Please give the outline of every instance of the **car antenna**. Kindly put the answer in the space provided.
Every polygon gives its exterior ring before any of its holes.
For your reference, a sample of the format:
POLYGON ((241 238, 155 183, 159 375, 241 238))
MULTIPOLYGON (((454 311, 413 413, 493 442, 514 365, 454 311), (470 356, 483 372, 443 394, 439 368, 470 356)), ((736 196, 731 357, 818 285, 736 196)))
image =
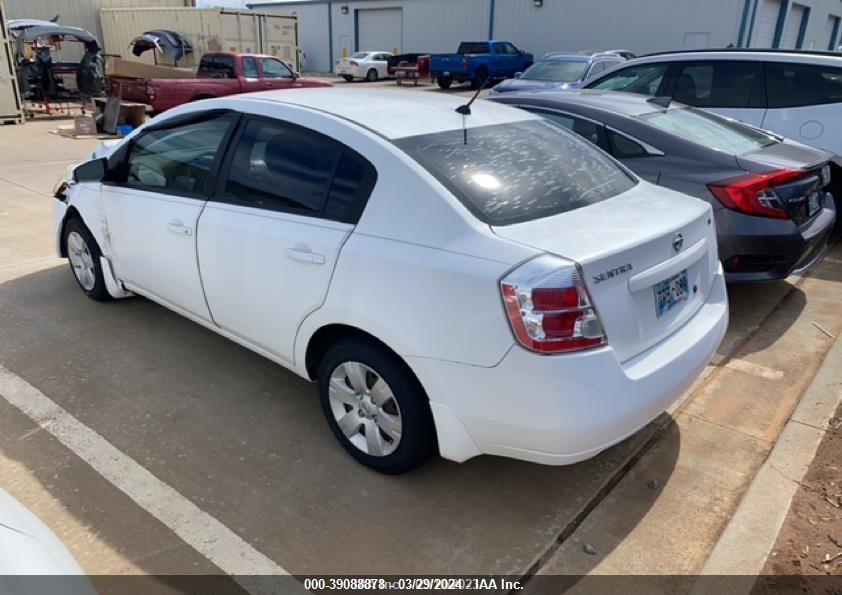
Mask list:
POLYGON ((658 97, 653 97, 648 99, 647 102, 654 105, 661 107, 667 110, 671 104, 672 98, 668 96, 660 96, 658 97))
POLYGON ((464 145, 468 144, 467 140, 468 134, 467 135, 466 116, 472 115, 471 106, 478 97, 484 87, 488 77, 483 77, 480 81, 477 89, 473 97, 465 104, 458 106, 455 111, 463 116, 462 120, 463 126, 463 133, 464 145))

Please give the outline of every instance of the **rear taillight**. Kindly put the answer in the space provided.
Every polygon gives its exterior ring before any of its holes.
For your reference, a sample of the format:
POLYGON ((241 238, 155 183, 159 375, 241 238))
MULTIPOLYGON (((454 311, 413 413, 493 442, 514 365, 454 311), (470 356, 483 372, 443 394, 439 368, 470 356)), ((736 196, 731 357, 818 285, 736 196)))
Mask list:
POLYGON ((605 336, 599 319, 594 309, 577 265, 570 261, 549 255, 545 255, 527 262, 508 274, 500 283, 503 300, 514 335, 520 344, 528 349, 543 353, 558 353, 576 351, 605 344, 605 336))
POLYGON ((349 64, 354 67, 360 66, 359 65, 359 63, 355 61, 350 61, 349 64))
POLYGON ((786 219, 788 215, 784 206, 784 202, 775 190, 776 186, 791 182, 808 174, 800 170, 777 170, 771 172, 753 173, 728 179, 708 185, 709 191, 727 208, 749 214, 767 217, 786 219))

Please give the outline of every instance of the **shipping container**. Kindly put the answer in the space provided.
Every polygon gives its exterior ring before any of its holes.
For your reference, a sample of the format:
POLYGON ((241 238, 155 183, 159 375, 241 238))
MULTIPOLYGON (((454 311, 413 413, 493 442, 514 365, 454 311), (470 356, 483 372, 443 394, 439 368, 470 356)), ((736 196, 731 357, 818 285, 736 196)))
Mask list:
POLYGON ((2 53, 2 60, 0 60, 0 123, 12 122, 19 123, 23 122, 23 114, 16 74, 14 56, 5 24, 6 16, 3 0, 0 0, 0 53, 2 53))
POLYGON ((178 33, 192 45, 193 51, 177 63, 178 67, 195 67, 204 53, 211 51, 226 51, 270 54, 278 57, 299 70, 297 17, 291 13, 277 13, 269 14, 255 11, 212 8, 104 8, 100 14, 104 49, 107 54, 117 55, 125 59, 168 65, 174 65, 170 59, 157 52, 148 51, 139 56, 134 56, 129 45, 135 37, 147 31, 164 29, 178 33))

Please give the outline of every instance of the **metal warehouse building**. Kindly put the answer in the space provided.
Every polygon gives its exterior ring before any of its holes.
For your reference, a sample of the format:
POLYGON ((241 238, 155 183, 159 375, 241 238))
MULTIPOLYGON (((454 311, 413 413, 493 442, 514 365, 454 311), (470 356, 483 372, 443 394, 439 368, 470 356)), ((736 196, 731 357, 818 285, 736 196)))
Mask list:
POLYGON ((360 50, 375 50, 405 52, 453 52, 461 40, 506 39, 539 56, 551 51, 593 49, 627 49, 639 54, 682 48, 724 47, 731 43, 741 47, 832 49, 839 44, 842 2, 837 0, 565 0, 299 0, 291 2, 251 3, 250 7, 269 12, 273 10, 297 12, 299 19, 300 45, 306 56, 303 70, 329 72, 339 57, 360 50))

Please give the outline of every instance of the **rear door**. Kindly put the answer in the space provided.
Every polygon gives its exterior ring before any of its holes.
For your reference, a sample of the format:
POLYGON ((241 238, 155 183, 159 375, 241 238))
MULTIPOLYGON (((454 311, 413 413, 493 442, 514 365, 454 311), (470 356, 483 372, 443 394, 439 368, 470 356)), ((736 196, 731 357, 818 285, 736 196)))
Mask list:
POLYGON ((238 116, 229 112, 206 112, 173 121, 143 132, 131 142, 115 182, 103 184, 103 200, 109 235, 114 253, 114 265, 117 275, 126 285, 175 309, 205 319, 210 318, 202 290, 196 258, 196 227, 198 218, 205 204, 221 156, 220 152, 238 116))
POLYGON ((322 304, 341 247, 351 232, 377 176, 370 163, 353 151, 324 134, 311 129, 272 118, 247 116, 233 142, 213 198, 201 216, 198 253, 205 294, 213 319, 219 326, 285 362, 292 363, 295 333, 304 317, 322 304))
POLYGON ((296 80, 291 70, 282 62, 276 58, 266 57, 261 57, 259 60, 263 80, 265 88, 272 89, 287 89, 295 86, 300 88, 301 84, 296 84, 296 80))
POLYGON ((842 67, 837 67, 789 62, 767 62, 765 66, 768 109, 762 122, 762 127, 803 143, 825 149, 837 154, 842 153, 842 136, 839 124, 842 119, 842 67))
POLYGON ((730 60, 711 60, 676 63, 674 73, 670 74, 674 81, 672 96, 674 100, 685 104, 710 110, 721 115, 742 121, 755 126, 761 126, 765 113, 765 100, 764 77, 762 65, 757 62, 730 60))

